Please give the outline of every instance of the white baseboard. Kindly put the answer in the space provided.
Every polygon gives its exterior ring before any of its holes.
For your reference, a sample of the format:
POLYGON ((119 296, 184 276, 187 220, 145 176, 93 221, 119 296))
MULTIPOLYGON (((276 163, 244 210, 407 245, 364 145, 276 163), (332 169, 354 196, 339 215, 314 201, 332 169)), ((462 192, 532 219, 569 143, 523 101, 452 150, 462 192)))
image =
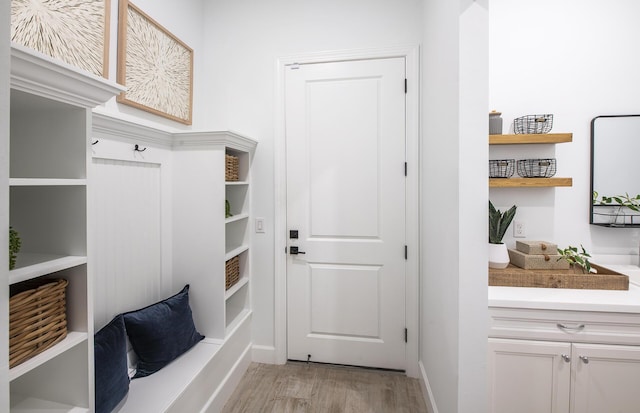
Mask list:
POLYGON ((278 364, 276 360, 276 356, 275 347, 271 346, 253 345, 252 350, 252 361, 254 362, 268 364, 278 364))
POLYGON ((427 408, 427 413, 439 413, 433 395, 425 369, 422 361, 419 361, 420 376, 419 378, 421 385, 423 395, 427 408))

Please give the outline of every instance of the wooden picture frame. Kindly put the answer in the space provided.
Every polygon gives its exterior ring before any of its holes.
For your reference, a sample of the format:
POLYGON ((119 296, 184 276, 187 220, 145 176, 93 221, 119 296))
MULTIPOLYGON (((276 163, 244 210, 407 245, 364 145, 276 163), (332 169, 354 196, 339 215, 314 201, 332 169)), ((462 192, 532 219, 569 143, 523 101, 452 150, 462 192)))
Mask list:
POLYGON ((108 79, 109 53, 110 0, 78 0, 71 2, 64 0, 55 0, 34 2, 30 0, 11 0, 11 40, 16 43, 32 49, 86 71, 108 79))
POLYGON ((121 0, 119 10, 118 49, 117 81, 128 89, 117 97, 117 101, 173 120, 188 125, 192 122, 193 79, 193 50, 137 7, 127 0, 121 0))

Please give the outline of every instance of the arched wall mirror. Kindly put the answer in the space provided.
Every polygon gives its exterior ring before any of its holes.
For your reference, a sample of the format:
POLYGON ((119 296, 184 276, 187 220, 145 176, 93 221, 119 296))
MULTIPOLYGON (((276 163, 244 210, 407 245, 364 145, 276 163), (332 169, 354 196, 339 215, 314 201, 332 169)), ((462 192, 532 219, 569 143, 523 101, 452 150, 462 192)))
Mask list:
POLYGON ((591 190, 592 196, 590 210, 590 224, 611 227, 640 227, 640 115, 604 115, 595 117, 591 122, 591 190))

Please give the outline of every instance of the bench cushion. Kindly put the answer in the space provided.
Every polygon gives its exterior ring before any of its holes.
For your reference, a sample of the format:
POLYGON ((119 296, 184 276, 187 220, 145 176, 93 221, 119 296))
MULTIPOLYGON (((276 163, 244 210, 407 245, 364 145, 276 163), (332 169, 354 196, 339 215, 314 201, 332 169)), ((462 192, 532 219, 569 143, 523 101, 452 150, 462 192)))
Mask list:
POLYGON ((118 315, 108 324, 95 334, 94 339, 95 379, 95 413, 109 413, 126 395, 129 389, 129 380, 127 362, 127 347, 124 321, 122 315, 118 315))
POLYGON ((179 293, 162 301, 141 309, 123 314, 127 334, 133 349, 138 357, 138 363, 135 378, 148 376, 159 370, 188 350, 205 337, 196 330, 193 320, 191 309, 189 305, 189 285, 186 285, 179 293))

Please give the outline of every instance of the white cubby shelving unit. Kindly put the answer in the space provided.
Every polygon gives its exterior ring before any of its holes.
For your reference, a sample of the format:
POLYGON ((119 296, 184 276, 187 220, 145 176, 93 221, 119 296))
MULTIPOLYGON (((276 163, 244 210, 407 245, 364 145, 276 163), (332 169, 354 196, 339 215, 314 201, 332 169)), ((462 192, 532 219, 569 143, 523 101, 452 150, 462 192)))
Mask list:
POLYGON ((237 256, 239 257, 240 276, 238 282, 225 291, 225 325, 228 332, 250 311, 249 281, 250 277, 249 241, 250 237, 250 201, 249 196, 251 153, 233 146, 230 141, 225 148, 225 154, 237 157, 239 162, 238 181, 225 181, 225 199, 229 201, 232 216, 225 219, 225 262, 237 256))
POLYGON ((8 282, 11 290, 23 282, 38 279, 63 278, 69 281, 66 293, 67 336, 63 341, 9 370, 9 407, 11 412, 87 412, 93 410, 93 325, 91 279, 87 247, 87 170, 92 108, 105 102, 123 90, 121 86, 16 44, 11 45, 10 99, 9 224, 18 231, 23 244, 15 268, 9 272, 8 282))
POLYGON ((250 181, 252 160, 257 141, 233 132, 220 132, 182 133, 174 135, 174 269, 174 284, 176 288, 188 282, 191 286, 190 294, 195 323, 200 332, 209 338, 224 340, 241 324, 251 316, 250 299, 251 270, 250 225, 250 181), (225 290, 225 268, 226 260, 239 256, 240 277, 237 283, 225 290), (225 154, 239 157, 239 179, 235 181, 225 181, 225 154), (231 217, 225 218, 225 200, 230 204, 231 217))

